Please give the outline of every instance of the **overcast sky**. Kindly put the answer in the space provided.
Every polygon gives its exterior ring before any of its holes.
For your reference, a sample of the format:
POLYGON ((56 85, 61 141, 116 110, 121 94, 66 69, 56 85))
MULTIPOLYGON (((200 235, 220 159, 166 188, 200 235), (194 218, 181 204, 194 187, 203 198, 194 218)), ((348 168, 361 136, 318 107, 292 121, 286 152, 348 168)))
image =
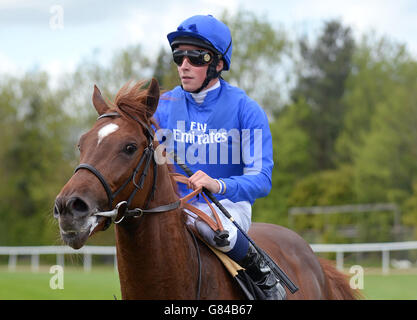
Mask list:
POLYGON ((116 49, 139 43, 152 55, 162 44, 168 49, 166 34, 175 30, 180 22, 194 14, 212 14, 218 17, 225 9, 234 14, 239 8, 252 11, 265 18, 271 23, 296 33, 318 32, 326 19, 338 18, 353 28, 355 36, 374 29, 379 35, 385 35, 399 42, 406 43, 411 52, 417 56, 417 0, 284 0, 171 0, 137 1, 129 0, 110 1, 86 0, 0 0, 0 73, 22 72, 33 69, 42 69, 54 74, 73 70, 82 59, 91 55, 96 49, 104 62, 116 49))

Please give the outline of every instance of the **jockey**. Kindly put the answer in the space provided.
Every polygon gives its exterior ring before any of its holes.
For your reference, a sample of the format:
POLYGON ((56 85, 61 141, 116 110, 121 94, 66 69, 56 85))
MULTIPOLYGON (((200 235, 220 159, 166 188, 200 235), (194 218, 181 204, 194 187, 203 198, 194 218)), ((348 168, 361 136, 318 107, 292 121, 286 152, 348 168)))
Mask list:
MULTIPOLYGON (((211 15, 197 15, 189 18, 180 24, 176 31, 169 33, 167 37, 172 50, 173 59, 177 66, 181 84, 161 97, 157 110, 154 116, 162 129, 157 132, 158 139, 164 143, 167 149, 172 148, 191 170, 195 172, 189 179, 189 184, 178 186, 182 197, 201 185, 213 193, 245 232, 249 230, 251 222, 251 207, 256 198, 267 196, 271 188, 271 178, 273 165, 272 140, 267 117, 261 107, 242 90, 231 85, 221 78, 221 71, 230 69, 232 52, 232 40, 229 28, 211 15)), ((203 220, 190 218, 189 222, 194 224, 201 236, 211 245, 223 252, 246 269, 247 273, 263 291, 268 299, 285 299, 284 289, 262 257, 237 227, 218 210, 224 229, 229 232, 228 241, 220 241, 213 230, 203 220)), ((193 205, 209 215, 211 214, 208 206, 200 196, 193 205)), ((183 171, 176 165, 177 172, 183 171)))

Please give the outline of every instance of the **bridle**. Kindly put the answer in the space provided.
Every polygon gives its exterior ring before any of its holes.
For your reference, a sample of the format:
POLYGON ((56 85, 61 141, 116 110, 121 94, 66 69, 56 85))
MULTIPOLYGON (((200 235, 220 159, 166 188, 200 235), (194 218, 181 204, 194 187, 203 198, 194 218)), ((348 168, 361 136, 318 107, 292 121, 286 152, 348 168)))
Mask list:
MULTIPOLYGON (((157 179, 157 165, 154 154, 155 151, 153 146, 154 132, 145 122, 124 110, 123 106, 119 106, 119 109, 145 129, 145 133, 147 137, 147 146, 144 150, 138 163, 129 178, 114 192, 110 188, 109 184, 103 175, 93 166, 87 163, 80 163, 75 169, 73 174, 82 169, 90 171, 101 183, 106 193, 108 200, 108 206, 111 211, 101 212, 96 212, 95 215, 109 217, 116 223, 121 222, 126 216, 140 216, 145 213, 153 213, 169 211, 178 208, 180 205, 180 201, 154 208, 148 209, 149 203, 154 197, 157 179), (149 171, 151 164, 153 165, 153 182, 151 190, 147 197, 144 208, 139 208, 129 209, 132 201, 138 190, 143 188, 144 183, 149 171), (134 186, 134 188, 127 200, 120 203, 113 210, 113 201, 126 187, 131 181, 134 186), (138 180, 136 179, 140 169, 144 164, 144 168, 138 180), (116 217, 121 215, 120 220, 116 221, 116 217)), ((97 119, 98 120, 108 117, 121 117, 120 113, 116 112, 101 114, 97 119)))
MULTIPOLYGON (((179 208, 181 204, 181 199, 169 204, 160 206, 148 210, 149 203, 154 197, 157 180, 157 165, 154 153, 155 151, 153 146, 154 132, 151 127, 141 120, 124 110, 123 106, 119 106, 120 110, 136 122, 146 130, 147 142, 147 147, 145 148, 139 161, 130 177, 114 192, 111 189, 104 176, 93 166, 87 163, 81 163, 75 169, 73 174, 82 169, 87 170, 97 177, 104 188, 107 195, 110 211, 102 212, 96 212, 94 215, 110 218, 116 224, 120 223, 125 217, 139 217, 144 214, 153 213, 157 213, 169 211, 179 208), (131 203, 138 190, 143 188, 144 182, 149 170, 151 162, 154 170, 153 178, 153 182, 151 191, 147 197, 144 209, 140 208, 128 209, 131 203), (125 189, 131 181, 135 187, 127 201, 123 201, 117 204, 113 210, 113 201, 121 191, 125 189), (144 163, 144 168, 137 183, 136 178, 139 171, 144 163), (120 216, 119 220, 115 219, 120 216)), ((200 252, 196 237, 186 224, 187 230, 191 235, 196 250, 198 262, 198 273, 196 299, 198 300, 200 296, 202 270, 200 252)), ((108 117, 122 117, 118 112, 111 112, 100 115, 97 120, 108 117)), ((107 229, 110 225, 108 222, 103 229, 107 229)))

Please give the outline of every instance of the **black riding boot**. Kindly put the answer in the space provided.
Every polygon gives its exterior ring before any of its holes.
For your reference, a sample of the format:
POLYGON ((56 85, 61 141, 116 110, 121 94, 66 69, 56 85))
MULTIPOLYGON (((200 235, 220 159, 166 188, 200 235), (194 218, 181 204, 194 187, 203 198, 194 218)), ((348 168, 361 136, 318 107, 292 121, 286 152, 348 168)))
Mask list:
POLYGON ((285 290, 273 272, 251 243, 249 243, 248 251, 246 255, 239 263, 246 271, 249 276, 261 290, 262 290, 266 297, 266 300, 286 300, 286 294, 285 290))

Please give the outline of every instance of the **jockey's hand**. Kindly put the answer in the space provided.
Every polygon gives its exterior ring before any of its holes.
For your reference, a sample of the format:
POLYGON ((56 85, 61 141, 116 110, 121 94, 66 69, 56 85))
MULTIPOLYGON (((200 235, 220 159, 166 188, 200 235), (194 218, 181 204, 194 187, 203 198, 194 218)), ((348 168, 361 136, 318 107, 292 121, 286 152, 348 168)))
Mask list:
POLYGON ((220 191, 220 187, 216 180, 212 178, 204 172, 200 170, 199 170, 193 174, 189 179, 188 188, 195 190, 201 187, 199 186, 204 187, 213 193, 217 193, 220 191))

